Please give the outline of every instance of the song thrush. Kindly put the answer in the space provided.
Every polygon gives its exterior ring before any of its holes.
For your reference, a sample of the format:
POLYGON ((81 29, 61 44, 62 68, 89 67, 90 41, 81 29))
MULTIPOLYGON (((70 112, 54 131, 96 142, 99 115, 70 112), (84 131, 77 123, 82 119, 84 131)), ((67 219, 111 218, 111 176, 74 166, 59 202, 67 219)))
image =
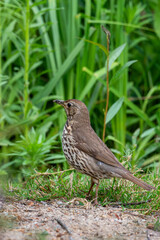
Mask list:
POLYGON ((122 164, 121 164, 110 150, 97 135, 92 128, 90 124, 90 119, 88 110, 85 104, 79 100, 73 99, 64 101, 62 100, 54 100, 54 102, 58 104, 63 106, 66 112, 67 116, 67 120, 63 130, 62 143, 63 151, 66 158, 71 166, 80 172, 90 176, 91 178, 91 186, 89 190, 88 195, 92 189, 94 184, 96 184, 96 195, 95 202, 97 205, 98 191, 99 183, 99 179, 105 179, 113 177, 123 178, 132 182, 149 191, 155 188, 133 176, 131 172, 124 168, 122 164))

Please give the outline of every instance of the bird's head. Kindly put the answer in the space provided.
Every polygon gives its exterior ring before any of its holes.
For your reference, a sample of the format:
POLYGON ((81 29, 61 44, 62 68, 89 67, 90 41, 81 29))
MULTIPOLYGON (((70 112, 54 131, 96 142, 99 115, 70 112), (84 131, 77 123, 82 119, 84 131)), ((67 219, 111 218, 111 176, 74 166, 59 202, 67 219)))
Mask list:
POLYGON ((74 99, 69 99, 71 100, 62 101, 64 100, 56 100, 52 101, 64 107, 65 111, 67 115, 67 119, 72 120, 84 122, 89 121, 90 123, 88 110, 86 106, 83 102, 82 102, 78 100, 74 99))

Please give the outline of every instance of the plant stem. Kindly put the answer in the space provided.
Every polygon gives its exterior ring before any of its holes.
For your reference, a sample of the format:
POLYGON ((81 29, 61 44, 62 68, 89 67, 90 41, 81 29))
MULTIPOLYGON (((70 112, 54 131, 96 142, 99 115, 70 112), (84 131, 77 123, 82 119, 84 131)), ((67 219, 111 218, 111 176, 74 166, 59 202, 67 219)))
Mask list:
MULTIPOLYGON (((112 125, 114 137, 115 136, 123 145, 120 145, 116 143, 115 144, 115 148, 120 151, 123 152, 123 146, 124 144, 125 147, 126 131, 126 106, 124 103, 123 105, 113 120, 113 125, 112 125)), ((127 67, 119 79, 119 81, 114 86, 114 88, 118 91, 120 96, 123 97, 121 96, 127 97, 127 88, 128 76, 128 72, 127 67)), ((115 30, 115 41, 116 47, 128 42, 128 38, 127 33, 124 27, 116 25, 115 30)), ((120 22, 124 22, 124 15, 122 10, 125 8, 125 0, 122 0, 117 2, 117 9, 115 14, 116 18, 116 21, 120 22)), ((127 61, 128 63, 128 46, 126 43, 126 46, 124 50, 119 59, 120 66, 123 66, 127 61)), ((114 97, 114 102, 118 99, 114 97)))
POLYGON ((104 143, 105 136, 106 124, 106 118, 108 110, 109 100, 109 44, 110 32, 102 26, 103 31, 106 33, 107 45, 108 56, 107 57, 107 70, 106 81, 107 89, 106 102, 106 106, 104 116, 103 132, 103 134, 102 139, 104 143))
MULTIPOLYGON (((24 82, 24 118, 28 117, 27 116, 27 109, 29 97, 29 73, 28 75, 29 69, 29 21, 30 15, 29 0, 26 0, 26 11, 25 28, 25 65, 24 82)), ((27 135, 28 130, 27 125, 25 131, 26 133, 27 135)))

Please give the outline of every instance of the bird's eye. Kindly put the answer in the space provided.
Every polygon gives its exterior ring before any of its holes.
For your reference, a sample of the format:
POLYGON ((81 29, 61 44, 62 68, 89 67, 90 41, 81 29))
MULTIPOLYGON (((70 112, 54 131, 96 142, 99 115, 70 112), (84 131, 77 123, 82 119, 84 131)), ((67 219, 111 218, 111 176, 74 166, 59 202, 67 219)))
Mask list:
POLYGON ((68 107, 72 107, 70 106, 73 104, 69 103, 67 105, 68 107))

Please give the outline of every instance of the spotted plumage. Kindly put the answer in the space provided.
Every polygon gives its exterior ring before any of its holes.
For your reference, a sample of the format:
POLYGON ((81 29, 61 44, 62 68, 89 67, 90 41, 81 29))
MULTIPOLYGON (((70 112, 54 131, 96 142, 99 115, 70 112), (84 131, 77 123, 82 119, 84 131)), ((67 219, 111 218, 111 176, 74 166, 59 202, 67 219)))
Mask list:
POLYGON ((131 181, 147 190, 155 189, 153 187, 135 177, 126 169, 123 166, 109 149, 96 134, 92 128, 90 124, 90 120, 88 110, 84 103, 80 101, 75 99, 71 99, 66 101, 58 100, 53 101, 63 106, 65 110, 67 115, 67 119, 66 123, 64 127, 62 139, 62 145, 64 154, 67 160, 71 166, 80 172, 90 176, 91 178, 91 186, 88 194, 89 194, 95 182, 96 186, 96 198, 95 203, 97 203, 99 179, 103 179, 113 177, 123 178, 127 180, 131 181))

